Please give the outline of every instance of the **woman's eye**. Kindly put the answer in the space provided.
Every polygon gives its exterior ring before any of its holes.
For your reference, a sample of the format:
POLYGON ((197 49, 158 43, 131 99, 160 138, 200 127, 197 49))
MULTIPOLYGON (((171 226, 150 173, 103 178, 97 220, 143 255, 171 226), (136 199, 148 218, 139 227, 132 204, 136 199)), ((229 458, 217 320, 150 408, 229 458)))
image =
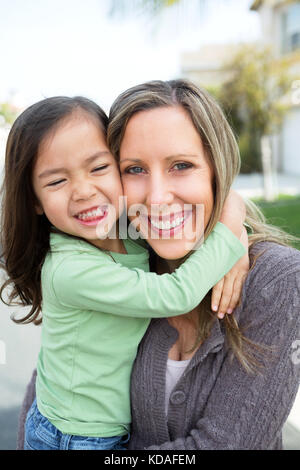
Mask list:
POLYGON ((173 167, 173 169, 178 170, 185 170, 191 168, 193 165, 191 163, 183 162, 179 162, 181 163, 176 163, 173 167))
POLYGON ((139 174, 143 172, 144 171, 143 168, 136 166, 135 167, 131 167, 125 170, 125 173, 134 174, 139 174))
POLYGON ((92 170, 92 172, 96 172, 99 171, 106 169, 108 166, 108 164, 104 165, 102 165, 97 167, 92 170))

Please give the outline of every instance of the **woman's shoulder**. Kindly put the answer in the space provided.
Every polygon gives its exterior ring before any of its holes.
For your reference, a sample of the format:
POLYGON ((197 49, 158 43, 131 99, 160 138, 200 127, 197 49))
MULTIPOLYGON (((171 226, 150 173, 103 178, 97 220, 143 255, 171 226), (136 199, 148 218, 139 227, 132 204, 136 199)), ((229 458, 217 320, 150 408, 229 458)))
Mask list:
POLYGON ((290 247, 271 242, 258 242, 250 248, 250 263, 251 267, 244 285, 241 304, 237 313, 242 323, 250 321, 258 324, 262 324, 267 322, 269 326, 284 322, 284 318, 296 320, 300 312, 300 251, 290 247))
POLYGON ((284 274, 289 276, 294 275, 297 279, 300 274, 300 251, 292 247, 281 245, 277 243, 265 241, 254 243, 249 249, 250 267, 248 278, 248 282, 255 283, 261 287, 276 281, 284 274))
POLYGON ((252 244, 249 249, 250 256, 256 256, 261 253, 265 253, 268 256, 274 256, 274 254, 279 255, 284 257, 289 256, 300 256, 300 251, 293 247, 292 246, 284 245, 270 241, 260 241, 252 244))

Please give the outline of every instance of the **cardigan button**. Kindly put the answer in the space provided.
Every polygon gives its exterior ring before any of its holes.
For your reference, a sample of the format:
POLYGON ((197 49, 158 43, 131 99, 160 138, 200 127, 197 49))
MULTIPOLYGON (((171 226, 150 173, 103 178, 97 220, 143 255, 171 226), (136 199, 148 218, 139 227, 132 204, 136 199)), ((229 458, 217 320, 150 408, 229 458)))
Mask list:
POLYGON ((185 402, 186 398, 186 394, 182 391, 176 391, 172 393, 170 399, 171 403, 175 405, 179 405, 185 402))

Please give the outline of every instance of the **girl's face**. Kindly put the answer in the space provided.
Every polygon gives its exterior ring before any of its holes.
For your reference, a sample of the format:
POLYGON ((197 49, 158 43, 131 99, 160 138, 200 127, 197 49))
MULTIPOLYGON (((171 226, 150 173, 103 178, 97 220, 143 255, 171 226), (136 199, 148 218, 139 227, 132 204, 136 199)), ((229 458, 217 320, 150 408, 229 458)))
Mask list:
POLYGON ((105 138, 95 118, 83 113, 76 113, 62 122, 55 131, 45 138, 41 145, 33 171, 33 188, 38 201, 36 209, 38 214, 44 213, 52 225, 64 233, 86 239, 98 247, 109 249, 111 241, 107 236, 113 230, 123 208, 121 204, 122 188, 118 167, 107 147, 105 138))
POLYGON ((181 106, 174 107, 163 107, 136 113, 128 122, 120 150, 120 167, 123 186, 129 209, 135 203, 135 208, 130 217, 133 222, 159 256, 166 259, 179 259, 186 255, 200 239, 209 220, 213 209, 213 172, 204 151, 201 139, 189 116, 181 106))

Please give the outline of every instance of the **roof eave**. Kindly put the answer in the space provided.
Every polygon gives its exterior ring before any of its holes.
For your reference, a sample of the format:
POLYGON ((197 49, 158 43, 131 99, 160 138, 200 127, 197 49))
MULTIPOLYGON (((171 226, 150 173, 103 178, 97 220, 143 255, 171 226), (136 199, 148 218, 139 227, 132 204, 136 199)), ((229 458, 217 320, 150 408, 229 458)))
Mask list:
POLYGON ((250 10, 255 11, 257 11, 260 7, 262 3, 262 0, 254 0, 251 6, 250 5, 250 10))

